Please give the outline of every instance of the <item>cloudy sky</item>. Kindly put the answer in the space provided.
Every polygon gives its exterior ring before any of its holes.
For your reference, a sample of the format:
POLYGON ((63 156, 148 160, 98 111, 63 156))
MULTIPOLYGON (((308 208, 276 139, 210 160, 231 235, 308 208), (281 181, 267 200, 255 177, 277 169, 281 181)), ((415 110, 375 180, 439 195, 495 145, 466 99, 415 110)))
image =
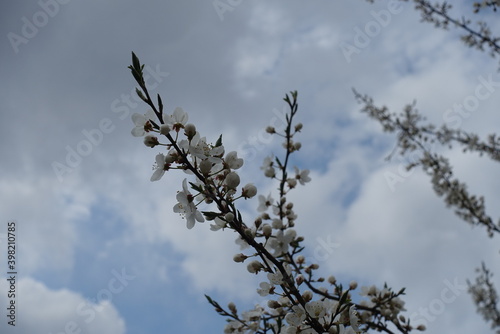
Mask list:
MULTIPOLYGON (((271 124, 280 125, 284 93, 299 90, 299 120, 305 124, 299 138, 303 146, 293 161, 298 167, 311 169, 312 182, 291 195, 298 215, 297 232, 306 238, 306 256, 320 264, 323 276, 334 274, 339 280, 407 288, 406 314, 427 327, 427 333, 486 333, 490 330, 477 313, 464 286, 482 260, 500 275, 497 238, 489 239, 483 228, 472 228, 457 218, 433 193, 429 180, 421 171, 405 172, 403 159, 383 160, 393 150, 394 137, 382 133, 380 125, 362 115, 350 89, 354 88, 397 111, 414 100, 431 122, 464 128, 482 135, 498 131, 499 85, 494 83, 491 94, 464 115, 453 110, 454 105, 470 99, 485 79, 498 83, 497 63, 486 55, 464 47, 456 33, 439 31, 420 21, 409 2, 379 1, 373 5, 361 0, 314 1, 221 1, 226 7, 217 11, 212 1, 120 1, 34 0, 3 3, 0 13, 1 48, 0 197, 0 277, 6 277, 7 222, 16 222, 17 262, 16 328, 6 324, 8 282, 0 280, 0 333, 97 333, 120 334, 171 333, 221 333, 225 322, 203 298, 206 293, 224 305, 233 300, 242 311, 259 301, 255 291, 260 281, 231 259, 239 250, 230 231, 211 232, 207 222, 187 231, 185 221, 171 211, 184 174, 168 172, 160 182, 149 182, 157 149, 145 148, 140 138, 131 137, 131 114, 148 110, 133 94, 135 83, 127 68, 134 50, 144 64, 153 93, 161 93, 167 113, 182 106, 203 136, 214 142, 222 132, 227 150, 237 150, 246 161, 241 171, 242 182, 254 182, 265 196, 277 186, 266 182, 259 168, 263 158, 272 153, 280 154, 280 140, 266 136, 262 129, 271 124), (365 29, 371 29, 369 38, 360 37, 365 29)), ((497 165, 453 149, 446 153, 472 192, 485 195, 488 212, 494 217, 500 217, 500 179, 497 165)), ((240 204, 249 220, 256 216, 256 200, 240 204)))

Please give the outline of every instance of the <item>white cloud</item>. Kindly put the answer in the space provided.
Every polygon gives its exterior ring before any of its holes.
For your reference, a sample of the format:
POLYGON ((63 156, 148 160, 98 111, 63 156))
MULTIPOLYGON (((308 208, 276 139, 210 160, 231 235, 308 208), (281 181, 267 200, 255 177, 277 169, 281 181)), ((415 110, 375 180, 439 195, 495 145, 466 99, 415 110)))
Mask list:
MULTIPOLYGON (((125 334, 126 330, 125 323, 116 308, 106 300, 95 303, 90 302, 79 294, 66 289, 53 290, 37 280, 27 277, 18 280, 16 288, 17 292, 15 301, 16 309, 16 326, 12 327, 6 323, 5 318, 0 324, 0 330, 4 333, 20 332, 25 333, 66 333, 70 332, 87 333, 125 334)), ((8 291, 8 285, 6 280, 1 280, 0 285, 1 291, 8 291)), ((6 299, 3 299, 2 305, 6 306, 6 299)))

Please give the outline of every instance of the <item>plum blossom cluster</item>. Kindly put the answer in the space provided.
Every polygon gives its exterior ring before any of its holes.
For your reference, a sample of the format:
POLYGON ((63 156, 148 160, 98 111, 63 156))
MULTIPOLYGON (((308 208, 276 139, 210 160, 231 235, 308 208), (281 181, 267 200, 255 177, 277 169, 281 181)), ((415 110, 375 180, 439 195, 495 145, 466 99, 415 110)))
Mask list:
MULTIPOLYGON (((189 229, 193 228, 196 222, 204 222, 206 217, 197 209, 200 203, 211 203, 215 201, 223 207, 227 207, 219 214, 207 213, 208 218, 216 221, 215 229, 223 228, 227 223, 233 219, 234 215, 227 206, 234 200, 237 189, 240 184, 240 178, 236 171, 243 165, 243 161, 234 150, 226 154, 220 137, 215 145, 207 143, 206 138, 201 136, 194 124, 188 123, 189 115, 181 108, 176 108, 171 115, 161 114, 160 118, 152 108, 143 115, 136 113, 131 116, 135 126, 131 132, 133 136, 144 137, 144 144, 149 147, 164 146, 167 152, 156 154, 154 169, 150 181, 159 181, 166 172, 172 169, 180 169, 189 174, 197 174, 197 183, 190 186, 197 192, 192 195, 186 178, 182 184, 182 191, 178 192, 176 197, 178 202, 173 208, 174 212, 179 213, 185 217, 189 229), (162 141, 162 136, 166 138, 166 143, 162 141)), ((250 198, 256 195, 258 189, 252 184, 247 184, 240 190, 239 197, 250 198)))
POLYGON ((246 266, 248 272, 262 279, 255 293, 268 299, 265 305, 256 305, 252 310, 239 312, 232 301, 225 308, 207 295, 207 300, 219 314, 228 319, 223 333, 363 333, 370 329, 394 334, 394 328, 403 333, 409 333, 413 328, 401 314, 404 303, 398 298, 404 293, 404 289, 396 293, 385 286, 381 291, 376 288, 363 289, 362 294, 368 299, 355 304, 351 294, 357 287, 357 282, 351 282, 346 288, 331 275, 326 279, 316 274, 320 266, 316 263, 308 263, 304 255, 304 238, 296 231, 297 217, 293 203, 286 198, 289 192, 311 181, 309 170, 290 166, 290 156, 301 149, 303 145, 294 138, 303 128, 301 123, 294 124, 294 118, 298 110, 297 92, 292 92, 283 99, 291 109, 286 118, 286 127, 282 133, 271 127, 266 128, 267 132, 283 138, 284 156, 267 156, 261 168, 265 176, 278 185, 278 194, 259 195, 258 213, 253 222, 245 222, 236 205, 238 199, 249 199, 257 196, 257 189, 251 182, 240 188, 240 177, 237 171, 243 166, 243 160, 234 152, 225 153, 221 135, 213 145, 200 135, 195 125, 189 122, 188 114, 178 107, 170 114, 164 114, 162 100, 158 94, 156 105, 151 98, 142 75, 143 66, 133 53, 131 69, 133 75, 140 87, 136 93, 151 108, 144 114, 133 114, 132 136, 143 137, 145 146, 164 150, 156 155, 151 181, 158 181, 170 170, 180 170, 190 175, 182 181, 182 190, 177 193, 177 203, 172 209, 185 217, 189 230, 198 222, 211 221, 210 227, 212 231, 231 230, 236 233, 236 243, 240 245, 241 253, 235 254, 233 260, 246 266), (212 210, 200 211, 200 204, 207 206, 212 210))

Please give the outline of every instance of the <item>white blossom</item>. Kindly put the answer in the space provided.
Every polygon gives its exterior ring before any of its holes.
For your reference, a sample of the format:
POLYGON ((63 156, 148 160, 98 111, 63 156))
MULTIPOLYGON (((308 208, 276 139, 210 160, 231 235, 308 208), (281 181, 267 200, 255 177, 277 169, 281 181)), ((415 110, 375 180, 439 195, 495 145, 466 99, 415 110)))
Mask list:
POLYGON ((157 118, 156 115, 152 109, 150 109, 143 115, 138 113, 134 113, 131 118, 135 126, 132 130, 131 132, 134 137, 139 137, 143 136, 148 132, 153 130, 153 128, 152 123, 149 121, 157 118))
POLYGON ((199 222, 204 222, 204 218, 202 214, 197 210, 196 206, 193 202, 193 196, 189 191, 187 185, 187 179, 183 179, 183 191, 179 192, 176 197, 178 203, 173 207, 174 212, 184 214, 187 222, 187 228, 192 229, 195 224, 195 220, 199 222))
POLYGON ((262 195, 259 195, 259 205, 257 209, 260 212, 266 211, 268 207, 272 205, 273 201, 274 201, 270 194, 266 197, 262 195))
POLYGON ((301 171, 296 167, 294 167, 296 175, 295 178, 299 181, 301 185, 306 185, 304 184, 311 181, 311 179, 309 176, 309 173, 310 171, 306 169, 301 171))
POLYGON ((236 151, 232 151, 227 154, 225 158, 225 163, 228 168, 232 169, 236 169, 240 168, 243 164, 244 163, 243 159, 237 157, 237 153, 236 151))

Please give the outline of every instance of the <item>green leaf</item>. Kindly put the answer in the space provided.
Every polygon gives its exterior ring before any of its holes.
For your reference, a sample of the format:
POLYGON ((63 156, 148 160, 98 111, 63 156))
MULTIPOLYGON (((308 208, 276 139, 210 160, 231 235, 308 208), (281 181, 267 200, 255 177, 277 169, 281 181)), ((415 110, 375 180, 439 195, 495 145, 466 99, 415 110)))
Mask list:
POLYGON ((158 103, 160 115, 161 114, 163 113, 163 105, 162 100, 159 94, 157 94, 158 103))
POLYGON ((210 221, 215 219, 216 218, 220 216, 220 213, 216 212, 208 211, 202 211, 202 213, 206 218, 206 219, 210 221))
POLYGON ((135 69, 139 72, 142 72, 142 70, 139 59, 135 54, 136 53, 132 52, 132 62, 134 69, 135 69))
POLYGON ((191 188, 199 192, 204 192, 204 191, 203 187, 194 183, 190 182, 189 183, 191 186, 191 188))
POLYGON ((282 168, 283 166, 281 162, 278 157, 275 157, 275 160, 279 167, 282 168))
POLYGON ((137 94, 143 101, 147 103, 147 100, 145 96, 143 95, 142 91, 137 88, 136 87, 136 92, 137 94))
POLYGON ((134 68, 130 67, 128 68, 130 68, 133 75, 138 84, 141 85, 143 81, 142 76, 142 75, 137 72, 134 68))
POLYGON ((222 145, 222 134, 221 134, 217 141, 215 145, 215 147, 218 147, 222 145))
POLYGON ((349 290, 346 290, 342 295, 339 301, 339 304, 342 305, 347 301, 349 293, 349 290))

